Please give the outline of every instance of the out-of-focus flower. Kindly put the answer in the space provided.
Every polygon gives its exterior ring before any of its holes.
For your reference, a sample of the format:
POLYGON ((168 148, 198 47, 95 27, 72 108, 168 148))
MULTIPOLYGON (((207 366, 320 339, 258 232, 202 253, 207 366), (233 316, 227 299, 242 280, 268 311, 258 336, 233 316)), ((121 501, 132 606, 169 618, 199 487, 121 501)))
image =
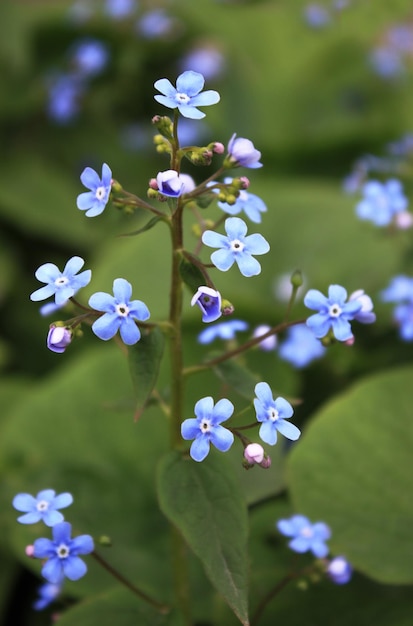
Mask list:
POLYGON ((225 60, 221 52, 216 48, 212 46, 206 46, 197 48, 191 51, 182 59, 180 64, 183 71, 192 70, 202 74, 204 78, 208 80, 216 77, 223 71, 225 60))
POLYGON ((177 20, 169 14, 164 9, 154 9, 156 10, 149 11, 143 14, 136 24, 136 32, 147 39, 156 39, 169 36, 179 24, 177 20))
POLYGON ((245 321, 239 320, 228 320, 228 321, 217 323, 203 330, 198 336, 198 341, 203 344, 208 344, 218 338, 224 340, 232 340, 236 337, 236 332, 244 331, 248 329, 248 325, 245 321))
POLYGON ((383 46, 374 49, 370 54, 369 61, 374 72, 382 78, 387 79, 393 79, 398 77, 404 73, 405 67, 400 54, 398 51, 390 47, 383 46))
POLYGON ((320 358, 325 354, 326 349, 322 344, 315 336, 313 332, 304 324, 293 326, 288 329, 286 339, 280 345, 278 351, 280 358, 287 361, 297 368, 301 368, 305 367, 315 359, 320 358))
POLYGON ((38 599, 33 603, 33 607, 35 611, 40 611, 46 608, 59 596, 62 590, 62 584, 45 583, 38 588, 38 599))
POLYGON ((103 71, 107 64, 109 59, 109 52, 107 46, 101 41, 94 39, 88 38, 75 42, 69 51, 69 56, 71 64, 73 64, 76 72, 81 76, 86 78, 90 78, 97 75, 103 71))
POLYGON ((368 181, 363 187, 363 200, 356 205, 356 215, 361 219, 371 221, 377 226, 386 226, 390 224, 396 214, 400 212, 405 211, 408 205, 408 201, 403 192, 402 184, 396 179, 391 179, 383 183, 376 181, 368 181))
POLYGON ((111 18, 116 20, 120 20, 124 19, 128 17, 134 12, 138 5, 136 0, 105 0, 104 9, 105 13, 111 18))
POLYGON ((343 584, 347 584, 350 580, 352 576, 352 568, 349 562, 343 556, 339 556, 332 559, 329 563, 327 567, 327 576, 336 584, 342 585, 343 584))
POLYGON ((328 11, 322 6, 318 4, 313 3, 306 6, 304 10, 304 18, 307 24, 311 27, 317 29, 323 28, 327 26, 331 23, 331 17, 328 11))
POLYGON ((323 522, 311 523, 308 518, 302 515, 294 515, 289 519, 282 519, 278 521, 276 525, 279 531, 285 536, 292 538, 288 545, 294 552, 302 553, 310 551, 318 558, 323 558, 327 556, 329 550, 325 542, 331 537, 331 531, 327 524, 323 522))
POLYGON ((77 76, 69 74, 61 74, 47 80, 46 86, 48 93, 47 112, 50 118, 55 122, 59 124, 66 124, 73 120, 78 114, 80 110, 80 101, 85 89, 84 82, 77 76))
POLYGON ((227 149, 228 149, 229 161, 234 168, 240 166, 252 169, 260 168, 263 164, 258 161, 261 157, 261 152, 256 149, 251 141, 242 137, 237 138, 235 132, 229 141, 227 149))
MULTIPOLYGON (((277 338, 275 334, 274 334, 261 341, 258 345, 258 347, 265 351, 272 351, 276 349, 277 345, 277 338)), ((256 338, 267 333, 271 327, 268 325, 260 325, 254 329, 253 333, 253 337, 256 338)))

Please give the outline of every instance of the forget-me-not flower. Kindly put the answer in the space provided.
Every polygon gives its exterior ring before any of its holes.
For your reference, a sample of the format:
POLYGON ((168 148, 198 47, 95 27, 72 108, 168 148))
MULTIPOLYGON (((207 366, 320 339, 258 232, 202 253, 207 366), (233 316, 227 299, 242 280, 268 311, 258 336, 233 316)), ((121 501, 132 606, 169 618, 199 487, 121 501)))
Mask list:
MULTIPOLYGON (((273 334, 262 340, 258 345, 259 348, 265 351, 272 351, 276 349, 277 345, 277 338, 275 334, 273 334)), ((263 324, 255 328, 253 332, 253 337, 256 338, 261 336, 267 333, 271 328, 269 325, 263 324)))
POLYGON ((239 218, 232 217, 225 220, 226 236, 207 230, 202 234, 202 242, 206 245, 215 248, 221 248, 212 253, 211 258, 212 263, 221 271, 228 271, 236 261, 242 275, 249 277, 259 274, 261 271, 261 264, 251 255, 259 255, 267 253, 271 247, 262 235, 257 233, 247 236, 247 226, 245 222, 239 218))
POLYGON ((373 303, 370 297, 364 291, 360 289, 352 293, 349 297, 349 302, 353 301, 357 301, 361 302, 362 306, 361 310, 355 314, 354 319, 361 323, 368 324, 376 322, 376 316, 373 310, 373 303))
POLYGON ((42 520, 47 526, 51 527, 64 520, 64 516, 60 513, 58 509, 65 508, 72 504, 73 498, 71 494, 66 492, 58 495, 51 489, 39 491, 36 497, 26 493, 17 494, 14 498, 12 504, 15 509, 26 514, 19 517, 17 521, 23 524, 32 524, 42 520))
POLYGON ((261 152, 256 149, 251 141, 245 138, 237 138, 235 132, 229 141, 227 149, 228 149, 229 161, 234 168, 240 166, 252 169, 260 168, 262 165, 259 160, 261 157, 261 152))
POLYGON ((82 184, 91 191, 78 194, 77 201, 77 207, 81 210, 86 212, 86 217, 93 217, 101 214, 104 210, 108 202, 111 190, 112 174, 111 170, 105 162, 102 167, 102 174, 100 178, 98 173, 90 167, 86 167, 83 171, 80 177, 82 184))
POLYGON ((381 292, 380 295, 383 302, 394 302, 413 301, 413 278, 406 275, 398 275, 392 279, 388 287, 381 292))
POLYGON ((256 398, 254 400, 254 404, 257 420, 262 423, 259 431, 259 435, 262 440, 270 445, 275 445, 277 441, 277 432, 279 432, 287 438, 294 441, 300 437, 301 433, 299 429, 293 424, 287 421, 293 414, 293 409, 289 402, 280 396, 274 400, 270 386, 264 382, 260 382, 255 387, 256 398))
POLYGON ((209 452, 211 443, 222 452, 228 451, 234 440, 234 436, 231 431, 221 426, 222 422, 230 418, 234 410, 233 404, 227 399, 221 399, 214 405, 213 397, 204 397, 197 402, 194 409, 196 418, 186 419, 181 426, 181 431, 182 437, 186 440, 194 439, 190 449, 190 455, 196 461, 200 462, 205 459, 209 452))
POLYGON ((59 596, 62 590, 62 585, 47 582, 42 585, 38 588, 38 598, 32 605, 34 610, 40 611, 46 608, 59 596))
POLYGON ((138 34, 148 39, 155 39, 169 36, 172 32, 179 24, 178 20, 162 9, 155 9, 150 11, 145 12, 137 22, 136 25, 136 30, 138 34))
POLYGON ((59 353, 63 353, 68 345, 71 343, 73 335, 72 330, 63 326, 51 325, 47 337, 47 341, 46 341, 48 349, 54 352, 59 353))
POLYGON ((294 515, 289 519, 282 519, 278 521, 276 525, 279 531, 285 536, 292 538, 288 545, 294 552, 302 553, 310 551, 318 558, 323 558, 327 556, 329 549, 325 543, 331 536, 331 531, 327 524, 321 522, 311 523, 308 518, 302 515, 294 515))
POLYGON ((128 345, 132 345, 138 342, 141 336, 140 331, 134 320, 145 321, 150 317, 150 313, 146 305, 140 300, 131 300, 132 290, 131 284, 123 278, 114 279, 113 288, 113 296, 104 292, 98 292, 92 295, 89 300, 89 306, 105 313, 95 321, 92 326, 92 331, 101 339, 106 341, 114 337, 118 330, 124 343, 128 345))
POLYGON ((402 184, 396 179, 391 179, 383 183, 378 181, 372 180, 364 184, 363 189, 363 200, 357 204, 356 209, 357 216, 361 219, 370 221, 380 227, 389 225, 397 213, 405 211, 408 205, 408 201, 403 192, 402 184))
POLYGON ((315 336, 313 332, 304 324, 288 327, 286 339, 280 345, 278 351, 279 357, 290 363, 297 368, 304 368, 315 359, 320 358, 325 354, 326 349, 322 344, 315 336))
POLYGON ((197 305, 201 309, 202 315, 202 321, 207 323, 215 321, 222 315, 221 308, 222 300, 219 292, 207 286, 200 286, 191 300, 191 306, 197 305))
POLYGON ((137 8, 137 4, 136 0, 105 0, 104 10, 107 15, 113 19, 117 20, 121 20, 126 18, 132 14, 135 10, 137 8))
POLYGON ((347 584, 350 580, 352 576, 352 567, 345 557, 341 556, 337 556, 330 561, 327 567, 326 572, 328 577, 336 584, 342 585, 343 584, 347 584))
POLYGON ((48 79, 46 86, 48 94, 47 108, 47 112, 50 118, 55 122, 61 124, 66 124, 73 120, 78 114, 80 110, 80 101, 84 93, 85 87, 84 81, 78 75, 68 74, 59 74, 48 79))
POLYGON ((185 182, 178 173, 177 171, 173 170, 166 170, 157 174, 156 181, 159 193, 165 196, 174 198, 182 195, 185 191, 185 182))
POLYGON ((184 71, 177 79, 175 88, 168 79, 164 78, 155 82, 154 87, 164 95, 155 95, 154 98, 158 102, 169 108, 178 108, 179 112, 185 117, 193 119, 200 119, 205 117, 205 113, 199 111, 197 107, 216 104, 220 99, 218 92, 211 90, 202 92, 205 81, 203 75, 197 72, 189 71, 184 71))
POLYGON ((71 524, 67 522, 62 522, 52 526, 53 540, 45 538, 40 538, 34 541, 33 548, 33 554, 34 558, 48 559, 42 568, 42 575, 48 582, 56 584, 61 584, 64 576, 73 581, 79 579, 87 573, 87 567, 83 560, 78 556, 91 553, 94 549, 94 545, 93 538, 89 535, 82 535, 72 539, 71 536, 71 524))
MULTIPOLYGON (((243 211, 250 220, 255 223, 261 223, 261 213, 266 212, 267 208, 263 200, 254 194, 250 193, 243 189, 241 189, 237 198, 234 204, 229 204, 226 202, 219 202, 217 203, 220 209, 231 215, 237 215, 243 211)), ((228 177, 224 179, 225 184, 230 184, 233 179, 228 177)))
POLYGON ((344 287, 337 285, 329 285, 328 297, 324 296, 320 291, 312 289, 308 291, 304 299, 304 305, 311 309, 319 312, 309 317, 306 322, 307 326, 314 332, 316 338, 322 338, 326 336, 331 328, 336 339, 340 341, 346 341, 353 338, 350 323, 362 309, 362 302, 358 300, 346 302, 347 296, 347 292, 344 287))
POLYGON ((218 338, 226 341, 235 339, 236 332, 244 331, 248 329, 248 325, 247 322, 240 320, 232 319, 227 321, 221 322, 204 329, 198 336, 198 341, 203 344, 208 344, 218 338))
POLYGON ((91 270, 86 270, 78 274, 79 270, 84 266, 84 260, 80 257, 74 256, 67 262, 62 273, 57 266, 51 263, 44 264, 37 269, 34 276, 41 282, 46 283, 46 285, 33 292, 30 296, 31 301, 40 301, 55 295, 55 302, 58 307, 63 306, 69 298, 73 297, 79 289, 86 286, 91 281, 91 270))
POLYGON ((87 38, 75 42, 70 51, 70 61, 74 64, 79 75, 86 78, 89 78, 98 74, 104 70, 109 58, 109 53, 106 45, 102 42, 95 39, 87 38))

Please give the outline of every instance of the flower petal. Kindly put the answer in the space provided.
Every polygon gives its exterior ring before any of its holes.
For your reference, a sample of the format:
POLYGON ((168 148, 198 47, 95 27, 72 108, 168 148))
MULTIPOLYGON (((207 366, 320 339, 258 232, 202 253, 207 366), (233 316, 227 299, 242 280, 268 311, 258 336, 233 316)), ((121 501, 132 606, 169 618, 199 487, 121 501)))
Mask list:
POLYGON ((227 398, 221 398, 215 405, 212 412, 212 417, 214 424, 218 424, 230 418, 234 411, 234 406, 227 398))
POLYGON ((115 300, 113 296, 105 292, 97 292, 91 296, 88 303, 90 307, 98 311, 107 312, 115 312, 115 300))
POLYGON ((234 441, 234 436, 232 432, 225 428, 221 426, 217 426, 211 430, 210 435, 210 441, 216 448, 222 452, 228 451, 232 445, 234 441))
POLYGON ((276 426, 279 433, 286 437, 288 439, 294 441, 298 439, 301 435, 301 431, 293 424, 283 419, 281 419, 276 422, 276 426))
POLYGON ((304 298, 304 303, 307 308, 314 310, 319 310, 324 307, 324 308, 328 308, 328 302, 326 297, 319 290, 311 289, 307 292, 304 298))
POLYGON ((105 341, 111 339, 117 332, 121 324, 122 319, 115 313, 106 313, 100 317, 94 322, 92 326, 92 330, 96 336, 105 341))
POLYGON ((225 229, 229 238, 232 240, 237 239, 242 239, 246 234, 248 230, 247 224, 240 218, 236 217, 230 217, 225 220, 225 229))
POLYGON ((199 435, 200 431, 199 423, 197 419, 193 418, 185 419, 181 426, 181 434, 184 440, 190 440, 194 439, 199 435))
POLYGON ((68 260, 62 273, 68 278, 72 278, 76 274, 78 273, 85 263, 84 259, 78 256, 75 256, 68 260))
POLYGON ((133 345, 137 343, 141 338, 141 334, 139 329, 135 322, 130 317, 126 317, 121 320, 120 329, 120 335, 123 342, 127 345, 133 345))
POLYGON ((54 282, 57 278, 61 276, 61 273, 59 269, 55 264, 49 263, 45 263, 38 268, 35 273, 35 277, 41 282, 47 283, 54 282))
POLYGON ((207 90, 191 98, 191 103, 193 107, 214 105, 220 101, 220 95, 217 91, 211 90, 207 90))
POLYGON ((77 555, 80 554, 87 554, 91 553, 94 549, 94 543, 93 539, 90 535, 84 534, 74 538, 71 545, 71 554, 77 555))
POLYGON ((59 558, 55 557, 50 557, 45 564, 42 569, 42 575, 45 579, 51 583, 57 584, 61 581, 63 568, 62 567, 62 562, 59 558))
POLYGON ((234 258, 237 264, 242 275, 246 277, 249 277, 257 275, 261 273, 261 266, 259 262, 252 256, 245 251, 234 255, 234 258))
POLYGON ((269 385, 265 382, 259 382, 255 387, 255 393, 257 397, 262 403, 265 406, 269 407, 273 402, 273 396, 272 391, 269 385))
POLYGON ((200 399, 196 403, 194 409, 195 414, 199 420, 206 419, 210 419, 212 415, 214 408, 214 402, 212 397, 208 396, 200 399))
POLYGON ((200 462, 204 460, 208 454, 210 449, 210 443, 208 437, 201 435, 196 438, 191 445, 190 452, 191 457, 196 461, 200 462))
POLYGON ((13 499, 12 504, 15 509, 22 512, 28 512, 36 509, 37 500, 31 494, 25 493, 21 493, 16 495, 13 499))
POLYGON ((95 191, 97 187, 99 187, 101 183, 101 179, 95 170, 90 167, 86 167, 80 176, 80 179, 83 185, 87 188, 95 191))
POLYGON ((214 265, 221 271, 227 271, 231 268, 234 263, 236 259, 234 255, 230 250, 226 249, 215 250, 211 255, 211 260, 214 265))
POLYGON ((95 205, 96 201, 96 197, 94 192, 90 191, 88 192, 84 192, 78 195, 77 200, 77 208, 81 210, 85 211, 89 209, 95 205))
POLYGON ((70 580, 74 581, 79 579, 87 573, 87 567, 84 561, 80 558, 76 556, 69 556, 68 558, 62 561, 63 570, 66 577, 70 580))
MULTIPOLYGON (((176 89, 175 88, 168 79, 165 78, 157 80, 154 84, 154 87, 159 91, 166 96, 170 98, 174 97, 176 93, 176 89)), ((155 99, 158 100, 159 96, 155 96, 155 99)))
POLYGON ((113 291, 115 299, 119 302, 128 304, 132 294, 132 287, 130 283, 126 280, 122 278, 114 279, 113 287, 113 291))
POLYGON ((56 524, 60 523, 64 521, 64 516, 59 512, 55 510, 49 510, 44 513, 42 517, 44 522, 48 527, 52 527, 56 524))
POLYGON ((176 90, 180 93, 184 93, 191 97, 196 95, 204 88, 205 80, 202 74, 190 70, 184 72, 177 78, 176 85, 176 90))
POLYGON ((274 425, 274 422, 267 420, 261 424, 259 431, 259 435, 262 440, 266 443, 270 445, 275 445, 277 441, 277 431, 274 425))

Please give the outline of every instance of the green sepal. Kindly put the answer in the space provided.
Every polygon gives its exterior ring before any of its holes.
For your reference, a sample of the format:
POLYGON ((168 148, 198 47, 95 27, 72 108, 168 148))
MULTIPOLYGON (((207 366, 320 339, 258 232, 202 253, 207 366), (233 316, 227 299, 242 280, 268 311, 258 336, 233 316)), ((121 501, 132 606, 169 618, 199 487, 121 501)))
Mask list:
POLYGON ((121 234, 120 237, 130 237, 138 235, 151 229, 160 221, 164 220, 164 216, 157 215, 152 218, 142 227, 136 231, 134 231, 130 233, 121 234))
POLYGON ((143 328, 140 341, 134 345, 128 347, 128 359, 130 372, 136 401, 135 420, 139 419, 150 398, 151 393, 156 384, 164 348, 165 340, 163 333, 158 327, 154 327, 147 330, 143 328))

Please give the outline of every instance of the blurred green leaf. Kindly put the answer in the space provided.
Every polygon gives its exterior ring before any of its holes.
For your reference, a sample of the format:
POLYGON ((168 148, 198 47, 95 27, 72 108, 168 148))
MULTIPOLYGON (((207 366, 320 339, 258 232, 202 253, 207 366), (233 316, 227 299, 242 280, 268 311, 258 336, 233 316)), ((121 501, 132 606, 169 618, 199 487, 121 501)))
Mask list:
POLYGON ((321 519, 328 523, 332 530, 331 548, 334 552, 344 554, 357 569, 380 582, 394 584, 413 584, 413 537, 412 533, 413 513, 411 460, 413 445, 413 421, 411 415, 411 383, 413 376, 413 368, 402 368, 379 374, 357 384, 348 392, 332 401, 313 418, 298 445, 294 447, 289 460, 290 487, 297 512, 310 516, 314 521, 321 519))
POLYGON ((161 460, 158 470, 158 493, 161 510, 182 533, 189 545, 202 562, 208 577, 217 590, 225 599, 244 626, 249 624, 247 607, 248 557, 246 549, 247 531, 246 505, 239 487, 224 461, 212 455, 203 463, 197 463, 184 458, 178 453, 170 453, 161 460))
POLYGON ((133 346, 128 346, 128 357, 129 365, 136 401, 135 421, 140 417, 151 394, 156 384, 165 344, 165 340, 163 332, 157 327, 153 327, 149 329, 142 329, 140 341, 133 346))
POLYGON ((233 359, 229 359, 214 366, 214 370, 219 378, 226 384, 237 391, 242 396, 251 401, 254 396, 255 385, 259 382, 259 377, 255 375, 246 367, 239 362, 233 359))

